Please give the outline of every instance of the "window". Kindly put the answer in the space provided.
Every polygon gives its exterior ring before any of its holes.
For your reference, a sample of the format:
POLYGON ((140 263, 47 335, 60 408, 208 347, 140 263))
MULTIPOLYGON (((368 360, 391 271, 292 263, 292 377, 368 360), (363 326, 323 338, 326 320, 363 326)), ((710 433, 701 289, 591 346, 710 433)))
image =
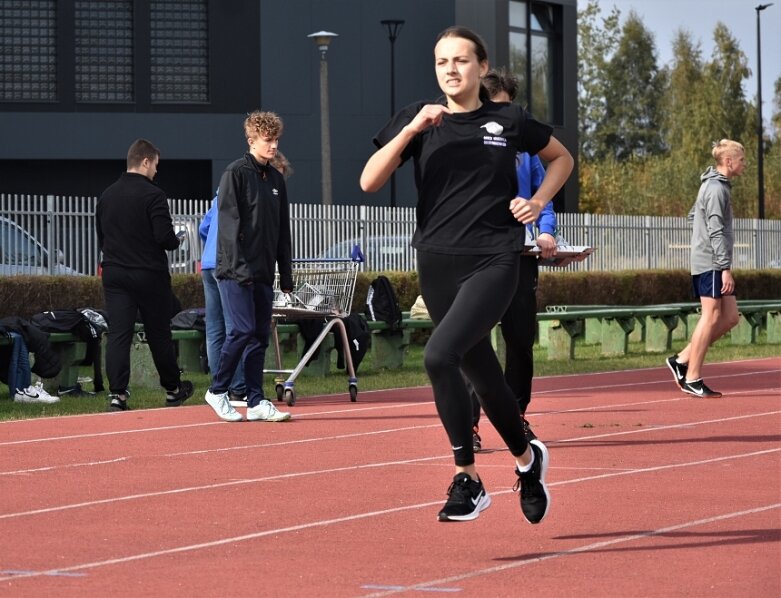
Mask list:
POLYGON ((200 103, 209 101, 208 88, 208 35, 207 4, 206 0, 152 0, 151 5, 150 23, 151 63, 151 102, 156 103, 200 103))
POLYGON ((0 92, 0 102, 52 102, 57 100, 56 20, 56 9, 55 0, 4 0, 0 5, 0 92))
POLYGON ((519 85, 518 101, 528 109, 535 118, 550 123, 561 123, 563 119, 560 108, 561 102, 556 96, 562 87, 561 76, 562 69, 558 62, 557 44, 561 44, 560 27, 561 14, 560 7, 540 2, 511 0, 509 13, 510 19, 510 69, 518 79, 519 85))
POLYGON ((133 45, 133 0, 107 0, 99 2, 82 0, 76 0, 75 5, 75 98, 77 102, 101 103, 108 102, 115 103, 132 102, 134 98, 133 45))

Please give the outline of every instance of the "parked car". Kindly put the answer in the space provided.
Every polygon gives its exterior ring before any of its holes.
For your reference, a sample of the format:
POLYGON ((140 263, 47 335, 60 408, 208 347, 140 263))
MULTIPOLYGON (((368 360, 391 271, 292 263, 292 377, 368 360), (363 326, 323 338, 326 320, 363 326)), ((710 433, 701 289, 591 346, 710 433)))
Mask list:
POLYGON ((406 271, 415 269, 415 251, 410 245, 410 238, 406 236, 368 236, 364 242, 360 239, 355 238, 343 241, 334 245, 317 257, 321 259, 350 259, 355 245, 359 246, 365 259, 366 269, 372 271, 388 271, 393 270, 406 271))
POLYGON ((0 217, 0 275, 32 274, 41 275, 80 275, 80 273, 64 264, 64 254, 60 249, 56 249, 51 255, 37 239, 20 226, 8 218, 0 217))

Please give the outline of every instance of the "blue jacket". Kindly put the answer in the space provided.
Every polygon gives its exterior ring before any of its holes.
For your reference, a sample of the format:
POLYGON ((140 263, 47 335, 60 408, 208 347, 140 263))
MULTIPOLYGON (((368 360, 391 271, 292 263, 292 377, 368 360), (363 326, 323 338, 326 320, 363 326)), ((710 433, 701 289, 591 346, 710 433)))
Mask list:
MULTIPOLYGON (((527 153, 519 153, 516 158, 517 168, 518 195, 529 200, 539 187, 545 175, 545 170, 538 156, 531 156, 527 153)), ((535 223, 540 233, 548 233, 556 237, 557 219, 553 207, 553 202, 548 202, 535 223)), ((532 237, 535 238, 533 227, 530 223, 527 228, 532 237)))
POLYGON ((217 196, 215 196, 210 207, 199 226, 199 235, 204 243, 201 262, 201 270, 216 269, 216 254, 218 230, 218 221, 215 217, 217 213, 217 196))

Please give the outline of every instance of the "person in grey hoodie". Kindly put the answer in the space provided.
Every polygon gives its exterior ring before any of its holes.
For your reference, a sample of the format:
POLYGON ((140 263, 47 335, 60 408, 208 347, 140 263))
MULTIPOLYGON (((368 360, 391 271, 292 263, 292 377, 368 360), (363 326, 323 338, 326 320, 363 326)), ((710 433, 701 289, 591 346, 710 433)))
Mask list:
POLYGON ((739 317, 735 292, 735 283, 732 273, 732 256, 734 242, 730 179, 743 173, 746 166, 744 146, 737 142, 726 138, 714 143, 712 154, 716 162, 715 168, 711 166, 701 176, 701 184, 696 201, 688 215, 688 220, 692 224, 691 259, 691 270, 694 296, 701 301, 701 317, 692 335, 690 343, 678 354, 667 359, 667 364, 680 388, 686 393, 703 398, 719 398, 723 394, 709 388, 701 378, 701 369, 709 346, 737 324, 739 317))

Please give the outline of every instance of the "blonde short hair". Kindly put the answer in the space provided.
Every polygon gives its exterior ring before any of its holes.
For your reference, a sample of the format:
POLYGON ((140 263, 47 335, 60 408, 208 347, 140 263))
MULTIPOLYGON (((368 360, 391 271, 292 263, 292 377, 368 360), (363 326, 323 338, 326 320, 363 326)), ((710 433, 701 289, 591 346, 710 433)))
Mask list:
POLYGON ((276 139, 280 137, 282 133, 283 125, 281 118, 276 114, 272 112, 254 111, 247 116, 244 122, 244 126, 245 136, 249 139, 253 139, 259 136, 267 138, 276 139))
POLYGON ((745 150, 743 145, 736 141, 728 139, 722 139, 713 143, 712 155, 718 165, 722 164, 724 159, 728 156, 733 156, 739 153, 745 154, 745 150))

